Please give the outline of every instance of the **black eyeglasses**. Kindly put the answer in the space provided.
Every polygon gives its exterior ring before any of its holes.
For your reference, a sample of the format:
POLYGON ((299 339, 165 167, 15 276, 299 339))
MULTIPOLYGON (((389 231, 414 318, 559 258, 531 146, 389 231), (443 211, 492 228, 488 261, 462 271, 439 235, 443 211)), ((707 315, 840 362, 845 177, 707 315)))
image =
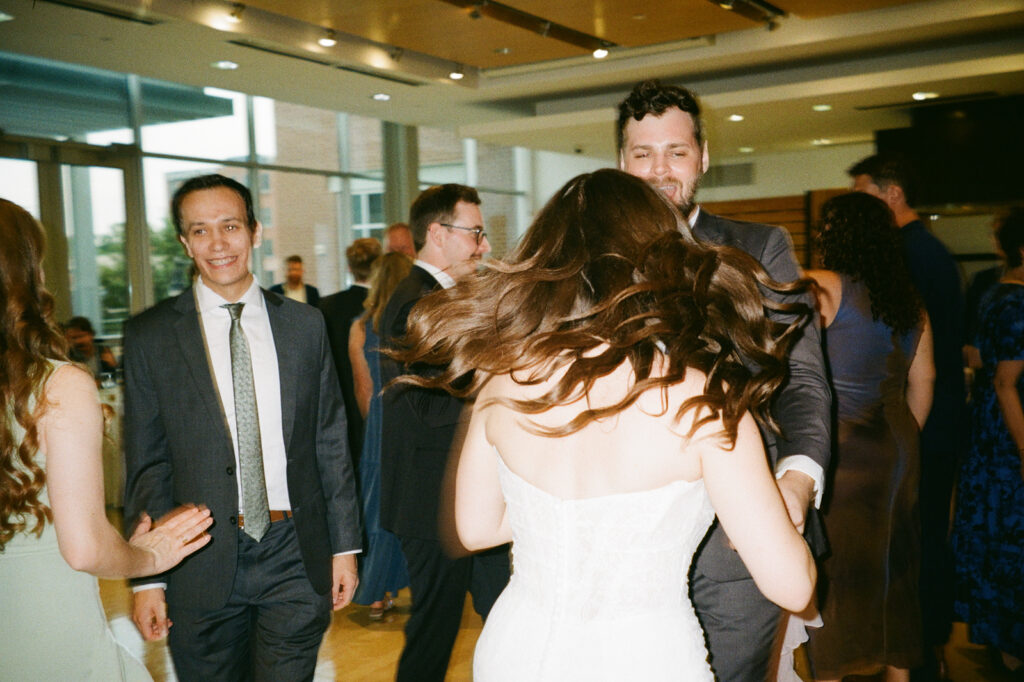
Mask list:
POLYGON ((451 229, 455 229, 472 233, 473 234, 477 245, 481 244, 486 235, 484 228, 480 227, 465 227, 444 223, 438 223, 442 226, 451 229))

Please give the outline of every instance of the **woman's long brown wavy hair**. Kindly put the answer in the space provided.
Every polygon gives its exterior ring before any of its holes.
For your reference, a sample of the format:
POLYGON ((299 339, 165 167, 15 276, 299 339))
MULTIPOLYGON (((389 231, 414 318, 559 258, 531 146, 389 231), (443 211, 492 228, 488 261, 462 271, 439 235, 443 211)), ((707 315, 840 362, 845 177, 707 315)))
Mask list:
POLYGON ((44 235, 39 225, 25 209, 0 198, 0 552, 17 532, 41 533, 46 522, 52 519, 51 511, 39 498, 46 481, 45 471, 32 460, 38 446, 37 421, 44 408, 41 393, 51 368, 50 359, 66 359, 66 342, 53 323, 53 299, 43 286, 41 263, 44 245, 44 235), (26 431, 20 444, 14 436, 12 418, 26 431))
POLYGON ((372 327, 375 332, 380 333, 380 322, 387 304, 398 285, 409 273, 413 265, 413 259, 401 252, 389 252, 377 258, 371 266, 369 290, 364 304, 365 314, 372 322, 372 327))
POLYGON ((688 410, 696 410, 693 428, 721 418, 728 443, 734 443, 739 420, 748 409, 765 426, 778 430, 769 410, 771 398, 786 376, 788 351, 810 311, 805 305, 768 302, 758 285, 788 294, 803 288, 805 282, 782 284, 772 281, 754 259, 735 249, 698 244, 674 208, 642 180, 610 168, 574 178, 547 203, 518 246, 505 260, 492 262, 451 289, 432 293, 413 309, 402 349, 390 353, 397 361, 444 367, 435 377, 405 375, 398 382, 426 387, 440 387, 461 398, 474 394, 490 374, 510 373, 520 384, 537 384, 568 368, 550 391, 533 400, 494 399, 524 414, 535 414, 586 396, 596 380, 628 361, 636 379, 623 399, 611 406, 585 410, 564 426, 545 428, 531 421, 527 428, 545 436, 564 436, 628 408, 646 390, 667 388, 682 381, 689 367, 707 375, 703 393, 684 402, 675 416, 679 420, 688 410), (765 306, 792 315, 791 324, 772 323, 765 317, 765 306), (652 370, 659 354, 667 360, 665 371, 653 376, 652 370))

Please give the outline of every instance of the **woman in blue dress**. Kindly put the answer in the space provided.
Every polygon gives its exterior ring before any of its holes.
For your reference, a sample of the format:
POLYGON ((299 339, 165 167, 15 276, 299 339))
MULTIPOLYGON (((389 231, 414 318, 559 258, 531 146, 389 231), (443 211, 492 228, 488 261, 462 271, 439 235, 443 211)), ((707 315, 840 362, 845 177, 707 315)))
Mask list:
POLYGON ((957 590, 954 605, 957 615, 968 624, 971 642, 989 645, 999 653, 1005 666, 1022 674, 1024 654, 1024 412, 1022 408, 1024 360, 1024 209, 1016 208, 997 228, 996 235, 1006 261, 1006 270, 996 286, 989 290, 981 303, 975 344, 980 352, 982 367, 977 371, 972 416, 972 445, 960 472, 953 538, 957 590))
POLYGON ((355 603, 370 606, 370 620, 379 620, 393 604, 393 596, 409 583, 405 559, 397 537, 380 526, 380 501, 381 467, 380 460, 382 415, 378 325, 387 303, 398 284, 411 271, 412 261, 406 254, 391 252, 377 259, 372 268, 369 292, 364 307, 367 312, 353 321, 349 337, 349 355, 353 370, 354 388, 359 409, 365 420, 365 431, 359 470, 359 477, 364 527, 367 541, 359 570, 359 584, 353 599, 355 603))

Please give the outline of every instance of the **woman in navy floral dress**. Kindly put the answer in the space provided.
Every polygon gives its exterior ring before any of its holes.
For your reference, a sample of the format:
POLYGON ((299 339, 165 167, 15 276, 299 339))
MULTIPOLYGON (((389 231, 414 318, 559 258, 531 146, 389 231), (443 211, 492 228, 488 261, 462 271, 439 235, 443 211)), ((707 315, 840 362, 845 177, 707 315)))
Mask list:
POLYGON ((979 370, 972 414, 972 448, 960 471, 953 539, 957 577, 956 612, 969 626, 971 641, 998 649, 1007 668, 1023 670, 1020 660, 1024 659, 1024 460, 1024 413, 1021 402, 1024 391, 1024 243, 1024 209, 1017 208, 997 228, 997 236, 1008 266, 999 283, 988 292, 980 307, 976 344, 984 366, 979 370))

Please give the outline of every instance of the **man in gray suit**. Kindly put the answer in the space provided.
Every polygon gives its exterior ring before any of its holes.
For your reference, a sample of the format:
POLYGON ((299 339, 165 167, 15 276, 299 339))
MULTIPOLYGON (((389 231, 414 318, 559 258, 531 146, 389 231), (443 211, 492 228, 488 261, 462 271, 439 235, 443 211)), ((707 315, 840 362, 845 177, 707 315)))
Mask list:
MULTIPOLYGON (((620 168, 649 182, 677 206, 699 240, 741 249, 759 261, 774 280, 787 283, 801 277, 786 233, 781 228, 724 219, 701 210, 693 201, 701 177, 710 165, 697 99, 688 90, 651 80, 640 83, 620 105, 617 132, 620 168)), ((830 454, 831 393, 826 378, 817 325, 811 320, 790 354, 788 380, 774 402, 774 415, 785 436, 779 439, 765 432, 766 446, 775 472, 780 492, 794 525, 803 533, 806 522, 812 527, 807 535, 813 546, 825 543, 816 514, 808 518, 808 508, 819 505, 830 454)), ((780 610, 762 595, 717 523, 697 555, 691 581, 692 599, 707 637, 712 668, 721 682, 750 682, 764 680, 769 669, 773 642, 780 620, 780 610)), ((788 322, 787 316, 768 311, 773 318, 788 322)), ((811 306, 808 296, 792 297, 811 306)))
POLYGON ((199 274, 194 287, 130 319, 125 330, 125 443, 127 475, 125 518, 130 524, 144 511, 156 517, 186 501, 210 507, 216 522, 209 532, 214 541, 167 574, 135 583, 133 618, 147 641, 168 635, 178 677, 183 680, 312 679, 318 649, 332 611, 349 603, 357 583, 355 554, 361 548, 357 503, 347 444, 343 404, 320 311, 260 289, 249 269, 253 247, 260 244, 261 226, 255 221, 250 193, 244 186, 224 176, 212 175, 190 179, 173 196, 172 213, 181 240, 199 274))

